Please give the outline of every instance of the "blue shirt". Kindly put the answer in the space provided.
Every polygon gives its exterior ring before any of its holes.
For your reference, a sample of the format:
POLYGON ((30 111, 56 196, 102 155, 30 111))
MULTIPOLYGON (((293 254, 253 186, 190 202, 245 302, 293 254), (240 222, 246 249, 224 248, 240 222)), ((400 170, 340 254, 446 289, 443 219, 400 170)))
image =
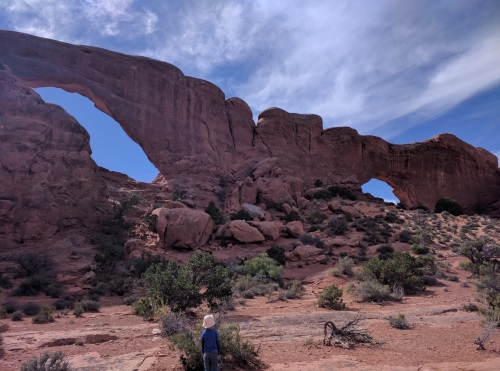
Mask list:
POLYGON ((202 352, 205 353, 220 353, 220 339, 217 330, 210 328, 208 328, 202 332, 201 336, 202 352))

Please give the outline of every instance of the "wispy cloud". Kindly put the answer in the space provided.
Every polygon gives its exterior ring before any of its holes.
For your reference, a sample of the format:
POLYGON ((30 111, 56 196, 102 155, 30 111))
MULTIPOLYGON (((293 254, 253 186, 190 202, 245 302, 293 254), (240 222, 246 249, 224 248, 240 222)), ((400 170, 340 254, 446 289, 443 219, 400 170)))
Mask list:
POLYGON ((288 1, 174 0, 151 0, 146 3, 138 0, 45 0, 43 6, 36 0, 0 0, 3 16, 0 15, 0 24, 7 22, 17 30, 71 42, 91 44, 127 53, 146 55, 175 64, 187 74, 216 82, 226 93, 237 95, 245 99, 256 113, 270 106, 278 106, 292 112, 321 114, 327 126, 349 125, 363 133, 381 135, 388 139, 450 109, 473 96, 500 83, 499 55, 500 43, 500 8, 496 0, 456 1, 425 0, 414 2, 391 0, 367 1, 345 0, 288 1), (397 120, 403 117, 410 117, 402 127, 397 120))

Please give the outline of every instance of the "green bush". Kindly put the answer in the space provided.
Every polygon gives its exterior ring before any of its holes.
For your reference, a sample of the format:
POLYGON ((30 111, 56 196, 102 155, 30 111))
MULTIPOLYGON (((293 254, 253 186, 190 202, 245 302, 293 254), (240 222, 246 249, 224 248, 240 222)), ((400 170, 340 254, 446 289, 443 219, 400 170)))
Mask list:
POLYGON ((55 321, 53 316, 52 315, 52 307, 48 305, 43 305, 45 306, 42 306, 40 311, 37 315, 32 318, 32 322, 35 324, 43 324, 50 323, 55 321))
POLYGON ((303 243, 301 244, 307 245, 311 245, 316 247, 320 249, 324 248, 324 244, 321 238, 311 235, 307 233, 304 233, 299 237, 299 241, 303 243))
POLYGON ((333 218, 329 221, 327 226, 328 230, 327 232, 329 236, 341 235, 345 234, 346 230, 347 232, 349 228, 346 218, 342 217, 343 218, 333 218))
POLYGON ((411 241, 412 236, 411 232, 407 230, 403 230, 399 235, 398 239, 400 242, 407 243, 411 241))
POLYGON ((279 265, 280 265, 284 266, 286 262, 285 253, 285 249, 275 244, 273 244, 266 252, 267 255, 271 258, 279 265))
POLYGON ((248 211, 241 209, 243 210, 240 210, 236 213, 231 215, 230 219, 233 220, 242 220, 249 221, 253 220, 253 218, 248 211))
MULTIPOLYGON (((240 327, 236 324, 223 324, 217 328, 221 341, 220 363, 224 364, 231 368, 236 368, 261 369, 262 365, 258 357, 258 352, 255 347, 255 345, 248 340, 244 339, 240 334, 240 327)), ((169 337, 170 341, 183 353, 181 357, 182 362, 188 370, 203 370, 203 363, 202 354, 200 351, 199 341, 201 334, 201 329, 197 328, 195 332, 189 331, 177 333, 169 337)))
POLYGON ((337 310, 341 310, 345 308, 345 304, 343 303, 342 296, 343 290, 339 288, 334 285, 329 285, 321 293, 318 298, 318 305, 325 308, 330 309, 337 310))
POLYGON ((460 204, 459 204, 455 201, 449 198, 441 198, 436 202, 435 207, 435 212, 437 213, 441 213, 445 211, 446 211, 455 216, 458 216, 463 214, 463 210, 460 204))
POLYGON ((60 299, 59 299, 53 303, 54 306, 56 310, 71 309, 74 307, 74 300, 60 299))
POLYGON ((410 326, 407 321, 405 315, 401 313, 399 313, 397 317, 391 317, 393 316, 388 317, 389 324, 394 328, 399 329, 406 329, 410 328, 410 326))
POLYGON ((7 314, 10 314, 14 312, 19 309, 17 303, 10 301, 3 303, 2 306, 7 314))
POLYGON ((232 296, 232 283, 230 271, 226 268, 220 265, 214 267, 213 271, 204 278, 203 282, 205 286, 206 284, 207 289, 203 295, 203 298, 207 300, 208 305, 211 310, 216 310, 223 304, 229 301, 232 296))
POLYGON ((180 189, 176 189, 172 194, 170 198, 173 201, 180 201, 186 198, 187 196, 187 191, 185 190, 180 189))
POLYGON ((18 278, 29 277, 42 274, 45 275, 49 272, 53 271, 54 264, 52 260, 46 255, 33 252, 28 252, 26 253, 20 254, 14 257, 14 261, 18 266, 16 272, 16 277, 18 278))
POLYGON ((308 218, 309 223, 314 224, 320 224, 329 217, 324 213, 320 211, 316 211, 312 213, 308 218))
POLYGON ((55 352, 53 353, 45 353, 41 354, 38 358, 32 359, 22 364, 20 371, 72 371, 71 367, 69 363, 61 352, 55 352))
POLYGON ((466 241, 460 246, 459 250, 459 254, 466 257, 470 260, 471 264, 469 267, 470 271, 475 274, 479 274, 482 266, 489 264, 491 260, 500 258, 500 246, 494 245, 488 240, 484 238, 478 238, 480 239, 466 241))
POLYGON ((146 225, 148 230, 154 233, 157 233, 157 227, 156 229, 157 221, 157 217, 159 217, 155 214, 152 214, 152 212, 147 212, 143 218, 144 225, 145 224, 146 225))
POLYGON ((210 201, 210 202, 206 209, 205 210, 206 213, 210 215, 215 224, 218 225, 223 224, 225 220, 223 212, 217 207, 213 201, 210 201))
POLYGON ((346 275, 347 276, 352 276, 353 272, 352 270, 354 266, 354 261, 352 258, 348 257, 340 257, 338 261, 335 265, 332 273, 336 276, 346 275))
POLYGON ((41 292, 47 290, 49 286, 55 282, 55 277, 53 276, 45 275, 41 273, 29 277, 24 281, 20 283, 18 287, 14 290, 12 294, 16 296, 34 296, 41 292))
POLYGON ((388 285, 393 292, 396 287, 401 287, 405 293, 411 294, 416 292, 425 290, 423 279, 424 274, 423 269, 424 266, 423 261, 417 259, 406 253, 395 253, 393 256, 385 260, 381 260, 377 258, 373 258, 363 263, 361 273, 363 280, 375 280, 384 285, 388 285))
POLYGON ((373 280, 369 280, 361 282, 359 288, 358 292, 361 300, 365 302, 374 302, 379 303, 383 301, 390 300, 391 298, 391 290, 388 285, 384 285, 377 281, 373 280))
POLYGON ((134 304, 139 298, 136 294, 132 294, 134 295, 129 296, 125 298, 124 297, 123 304, 130 306, 134 304))
POLYGON ((276 265, 276 262, 265 253, 261 253, 255 257, 245 261, 243 270, 245 274, 252 276, 258 276, 266 281, 271 281, 280 282, 284 270, 283 266, 276 265))
POLYGON ((291 211, 286 216, 285 214, 284 221, 289 222, 296 221, 300 221, 301 219, 300 215, 298 211, 293 210, 291 211))
POLYGON ((4 276, 3 273, 0 272, 0 288, 9 289, 13 287, 13 284, 11 280, 8 276, 4 276))
POLYGON ((301 282, 297 280, 290 281, 286 288, 285 297, 288 299, 298 299, 303 297, 305 293, 305 290, 301 282))
POLYGON ((392 245, 390 244, 384 244, 380 246, 379 246, 376 251, 379 253, 378 258, 382 260, 385 260, 390 258, 393 257, 395 251, 392 245))
POLYGON ((21 307, 24 314, 29 316, 33 316, 39 313, 41 308, 39 307, 41 306, 36 303, 32 302, 28 302, 21 307))
POLYGON ((423 255, 428 254, 430 250, 429 247, 422 245, 415 245, 417 244, 413 245, 411 249, 413 253, 417 254, 418 255, 423 255))
POLYGON ((90 300, 84 300, 80 302, 80 303, 85 312, 99 312, 100 307, 100 303, 98 301, 90 300))
POLYGON ((14 321, 21 321, 23 319, 24 315, 23 311, 19 310, 16 310, 12 315, 11 320, 14 321))
POLYGON ((146 319, 148 319, 153 318, 154 314, 154 309, 148 297, 142 297, 133 303, 134 314, 138 315, 146 319))
POLYGON ((161 318, 162 332, 163 336, 170 336, 179 333, 188 332, 190 331, 189 326, 189 319, 183 314, 176 314, 169 312, 161 318))
POLYGON ((143 275, 143 281, 147 291, 147 296, 151 299, 151 303, 154 309, 168 305, 173 312, 185 311, 190 308, 193 308, 201 304, 202 298, 199 285, 195 281, 191 270, 186 268, 177 266, 175 262, 168 261, 164 264, 155 264, 148 268, 143 275))
POLYGON ((390 211, 385 215, 384 220, 389 223, 396 223, 400 222, 401 219, 398 217, 397 213, 393 211, 390 211))

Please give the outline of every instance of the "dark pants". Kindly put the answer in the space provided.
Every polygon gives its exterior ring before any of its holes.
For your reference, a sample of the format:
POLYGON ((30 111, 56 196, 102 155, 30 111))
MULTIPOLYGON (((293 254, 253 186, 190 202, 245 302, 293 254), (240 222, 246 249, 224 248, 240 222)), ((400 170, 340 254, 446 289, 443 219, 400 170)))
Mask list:
POLYGON ((204 370, 207 371, 217 371, 218 369, 218 354, 216 353, 204 353, 203 357, 204 361, 204 370))

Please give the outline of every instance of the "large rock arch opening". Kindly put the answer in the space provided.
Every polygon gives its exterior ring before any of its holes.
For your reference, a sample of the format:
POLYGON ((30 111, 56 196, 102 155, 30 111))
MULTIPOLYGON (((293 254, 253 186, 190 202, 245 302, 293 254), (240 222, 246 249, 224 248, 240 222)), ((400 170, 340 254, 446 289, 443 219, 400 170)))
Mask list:
POLYGON ((91 156, 97 165, 112 171, 116 171, 127 175, 135 180, 146 182, 150 182, 158 175, 158 171, 149 160, 140 146, 134 142, 129 137, 112 117, 95 108, 93 102, 79 94, 73 94, 58 88, 51 88, 39 88, 35 89, 45 102, 57 104, 74 117, 86 129, 90 136, 90 145, 92 152, 91 156))

